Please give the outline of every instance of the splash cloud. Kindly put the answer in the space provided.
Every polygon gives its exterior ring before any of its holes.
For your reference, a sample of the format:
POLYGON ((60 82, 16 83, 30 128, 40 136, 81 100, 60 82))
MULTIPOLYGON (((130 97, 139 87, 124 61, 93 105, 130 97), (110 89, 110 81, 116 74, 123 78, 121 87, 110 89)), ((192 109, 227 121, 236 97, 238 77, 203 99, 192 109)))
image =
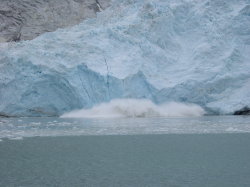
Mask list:
POLYGON ((165 104, 157 105, 152 102, 153 101, 142 99, 117 99, 107 103, 103 103, 94 107, 90 109, 84 109, 67 113, 60 117, 67 118, 114 118, 133 117, 131 118, 138 117, 180 117, 197 116, 201 116, 205 114, 205 111, 197 105, 191 104, 173 103, 175 102, 165 104))

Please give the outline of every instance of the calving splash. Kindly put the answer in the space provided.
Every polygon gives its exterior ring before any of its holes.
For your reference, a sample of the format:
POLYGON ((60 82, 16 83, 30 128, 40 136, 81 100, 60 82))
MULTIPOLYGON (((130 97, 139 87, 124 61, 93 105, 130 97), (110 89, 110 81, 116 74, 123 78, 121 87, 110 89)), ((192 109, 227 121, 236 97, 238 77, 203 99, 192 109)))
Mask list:
POLYGON ((144 99, 115 99, 108 103, 103 103, 94 107, 90 109, 84 109, 67 113, 61 116, 63 118, 113 118, 130 117, 134 118, 135 117, 176 117, 201 116, 205 114, 205 112, 200 106, 192 104, 175 103, 175 102, 168 103, 157 105, 152 102, 152 101, 144 99))

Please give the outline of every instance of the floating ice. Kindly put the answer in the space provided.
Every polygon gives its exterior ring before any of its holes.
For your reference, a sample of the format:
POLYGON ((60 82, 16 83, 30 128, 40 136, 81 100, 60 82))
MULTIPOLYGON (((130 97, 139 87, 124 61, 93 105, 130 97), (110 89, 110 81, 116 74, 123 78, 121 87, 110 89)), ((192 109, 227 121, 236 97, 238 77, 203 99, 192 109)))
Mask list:
POLYGON ((17 118, 8 118, 5 125, 0 125, 0 140, 4 142, 6 138, 13 140, 20 140, 26 137, 34 137, 38 136, 42 137, 47 136, 67 136, 90 135, 117 135, 150 134, 186 134, 231 133, 250 133, 250 117, 234 116, 226 115, 228 116, 211 116, 191 117, 151 118, 119 118, 119 120, 116 118, 58 118, 23 118, 23 122, 19 122, 17 118))

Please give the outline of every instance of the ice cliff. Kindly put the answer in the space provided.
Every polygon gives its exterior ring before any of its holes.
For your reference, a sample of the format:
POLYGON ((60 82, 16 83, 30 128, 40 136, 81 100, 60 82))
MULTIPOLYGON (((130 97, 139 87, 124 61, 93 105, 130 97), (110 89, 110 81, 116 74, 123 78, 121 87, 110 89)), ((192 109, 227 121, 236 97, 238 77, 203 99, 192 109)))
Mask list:
POLYGON ((173 102, 194 103, 200 105, 209 112, 217 114, 231 114, 240 109, 250 106, 250 0, 113 0, 110 7, 98 14, 96 18, 86 20, 78 25, 71 28, 60 29, 54 32, 46 33, 30 41, 23 41, 19 43, 1 43, 0 48, 0 114, 5 115, 28 116, 48 116, 59 115, 72 110, 90 107, 96 104, 116 98, 146 98, 151 100, 155 103, 173 102))

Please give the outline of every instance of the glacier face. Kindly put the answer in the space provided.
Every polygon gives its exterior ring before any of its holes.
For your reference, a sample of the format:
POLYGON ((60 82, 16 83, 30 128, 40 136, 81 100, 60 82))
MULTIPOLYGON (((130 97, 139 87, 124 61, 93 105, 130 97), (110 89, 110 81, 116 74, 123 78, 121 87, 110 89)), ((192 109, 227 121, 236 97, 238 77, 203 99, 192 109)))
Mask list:
POLYGON ((208 111, 219 114, 230 114, 246 106, 250 106, 250 0, 157 0, 153 1, 147 0, 113 0, 111 7, 100 13, 93 19, 89 19, 74 27, 65 29, 59 29, 54 32, 44 34, 34 40, 22 42, 16 44, 4 43, 0 45, 0 114, 5 115, 30 116, 51 116, 58 115, 71 110, 90 107, 95 104, 108 101, 114 98, 148 98, 156 103, 171 102, 181 102, 194 103, 203 107, 208 111))

